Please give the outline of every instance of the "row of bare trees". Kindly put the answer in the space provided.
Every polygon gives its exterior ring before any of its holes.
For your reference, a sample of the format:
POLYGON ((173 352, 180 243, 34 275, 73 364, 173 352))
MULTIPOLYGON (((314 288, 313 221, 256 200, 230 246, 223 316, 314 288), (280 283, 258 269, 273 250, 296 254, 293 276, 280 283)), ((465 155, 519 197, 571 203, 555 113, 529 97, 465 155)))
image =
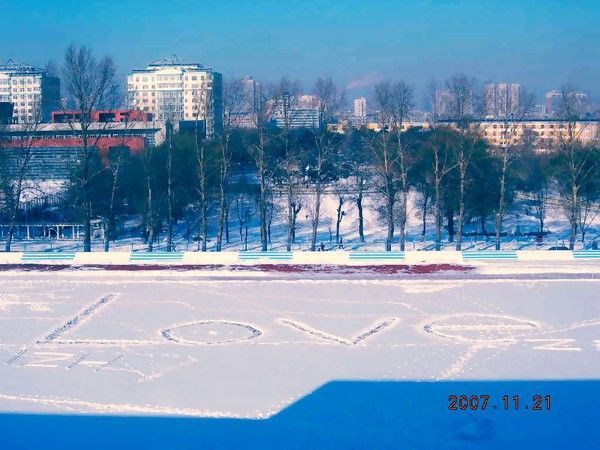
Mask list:
MULTIPOLYGON (((479 221, 482 234, 488 235, 486 225, 491 218, 496 249, 500 249, 505 219, 513 206, 516 191, 526 197, 540 224, 538 233, 543 236, 545 218, 550 207, 561 207, 571 227, 569 246, 573 249, 578 232, 583 238, 598 213, 598 145, 582 142, 578 106, 569 88, 564 88, 560 133, 552 153, 537 154, 532 136, 522 126, 532 101, 524 96, 518 109, 503 121, 504 144, 492 149, 481 134, 474 108, 476 81, 462 74, 447 80, 444 86, 449 95, 450 121, 438 121, 438 84, 432 83, 430 120, 426 127, 409 127, 415 103, 413 88, 406 82, 389 80, 376 84, 373 95, 379 129, 347 129, 342 134, 329 129, 343 105, 345 94, 330 78, 318 78, 310 93, 312 120, 298 127, 299 113, 305 109, 298 82, 284 79, 249 94, 242 80, 229 80, 223 87, 223 127, 206 140, 199 129, 207 123, 206 111, 213 100, 209 91, 198 92, 199 105, 193 134, 176 133, 177 111, 167 117, 165 143, 133 154, 127 150, 127 132, 122 143, 100 158, 98 150, 101 128, 109 126, 92 121, 93 111, 123 103, 111 58, 96 59, 89 48, 72 46, 66 50, 62 74, 66 108, 76 113, 68 125, 80 141, 79 162, 70 181, 68 200, 76 207, 73 214, 84 226, 83 249, 90 252, 92 243, 91 222, 101 217, 105 228, 104 250, 109 251, 111 240, 117 238, 116 216, 137 215, 142 218, 141 234, 150 252, 164 231, 167 251, 174 250, 175 225, 185 223, 188 238, 197 240, 199 251, 208 251, 208 242, 214 237, 219 252, 230 239, 229 224, 233 215, 238 219, 239 233, 247 248, 248 228, 257 224, 261 250, 268 250, 274 217, 285 223, 285 248, 290 251, 294 243, 301 210, 310 222, 310 250, 317 250, 322 220, 322 203, 325 193, 336 195, 335 240, 340 242, 340 226, 351 200, 358 214, 357 229, 360 242, 365 242, 365 195, 374 200, 381 220, 386 226, 385 250, 398 241, 400 250, 406 249, 410 199, 416 198, 422 213, 422 236, 426 234, 427 217, 434 218, 434 249, 441 250, 443 229, 457 250, 463 249, 464 226, 479 221), (240 129, 240 116, 252 122, 250 129, 240 129), (279 212, 280 198, 286 206, 279 212), (553 192, 559 200, 551 204, 553 192)), ((28 167, 35 148, 40 119, 32 122, 10 171, 3 171, 3 215, 8 226, 5 248, 9 252, 28 177, 28 167)))

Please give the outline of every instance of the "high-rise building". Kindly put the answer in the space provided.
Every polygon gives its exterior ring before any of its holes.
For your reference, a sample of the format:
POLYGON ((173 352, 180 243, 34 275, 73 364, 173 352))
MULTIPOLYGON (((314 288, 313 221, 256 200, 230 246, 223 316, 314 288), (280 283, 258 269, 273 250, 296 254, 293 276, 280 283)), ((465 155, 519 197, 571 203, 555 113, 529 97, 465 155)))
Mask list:
POLYGON ((307 94, 302 94, 295 96, 285 95, 275 100, 270 100, 269 102, 273 112, 272 116, 276 125, 281 128, 287 126, 291 128, 310 128, 319 127, 321 118, 319 108, 319 100, 315 95, 307 94))
POLYGON ((546 108, 544 104, 535 104, 532 109, 532 110, 529 115, 531 117, 539 119, 542 118, 546 117, 546 108))
POLYGON ((207 136, 220 131, 222 127, 222 78, 221 74, 199 64, 181 62, 174 56, 151 63, 147 68, 134 70, 127 78, 128 101, 130 109, 137 109, 153 113, 156 120, 166 122, 191 121, 200 120, 204 122, 207 136))
POLYGON ((446 119, 452 116, 451 112, 452 108, 452 95, 450 91, 445 89, 437 89, 435 93, 434 105, 432 105, 433 109, 432 113, 434 113, 437 117, 434 118, 434 120, 441 119, 446 119))
POLYGON ((353 106, 353 117, 358 118, 362 119, 366 118, 367 113, 366 110, 366 98, 362 97, 361 97, 354 99, 353 106))
POLYGON ((242 112, 250 113, 254 112, 256 106, 260 100, 261 92, 261 83, 250 76, 246 76, 242 79, 243 91, 243 99, 242 112))
POLYGON ((546 115, 550 117, 554 117, 558 113, 560 105, 561 98, 562 96, 560 91, 556 90, 552 90, 545 94, 545 109, 546 115))
POLYGON ((297 96, 296 106, 295 104, 296 109, 312 109, 317 110, 319 107, 319 101, 315 95, 307 94, 302 94, 297 96))
POLYGON ((241 103, 237 111, 231 111, 231 126, 243 128, 255 128, 257 125, 257 109, 261 100, 261 83, 250 76, 245 76, 242 80, 243 97, 241 103))
POLYGON ((3 125, 12 123, 13 111, 13 104, 10 102, 0 102, 0 124, 3 125))
POLYGON ((574 114, 581 118, 585 116, 588 111, 588 96, 586 93, 579 91, 574 91, 562 92, 557 90, 553 90, 545 93, 545 100, 546 112, 549 117, 556 117, 561 115, 563 109, 566 108, 570 109, 569 114, 574 114))
POLYGON ((4 65, 0 65, 0 102, 9 102, 13 104, 13 122, 22 123, 45 121, 49 120, 51 111, 59 109, 60 105, 60 79, 50 75, 43 69, 24 64, 17 64, 10 61, 4 65))
POLYGON ((498 118, 513 117, 519 113, 519 103, 521 92, 521 88, 519 84, 498 83, 493 84, 486 84, 484 88, 484 108, 486 117, 493 118, 498 118))

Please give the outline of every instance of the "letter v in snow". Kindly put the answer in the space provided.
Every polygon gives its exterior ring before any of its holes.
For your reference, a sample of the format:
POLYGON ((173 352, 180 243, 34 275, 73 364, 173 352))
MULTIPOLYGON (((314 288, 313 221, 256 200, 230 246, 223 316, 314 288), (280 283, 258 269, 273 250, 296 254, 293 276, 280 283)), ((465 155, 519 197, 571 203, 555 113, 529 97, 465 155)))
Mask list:
POLYGON ((278 319, 279 322, 287 326, 297 330, 312 337, 315 337, 327 342, 353 346, 375 335, 393 327, 400 322, 400 319, 396 317, 379 319, 368 327, 364 329, 357 334, 349 338, 350 339, 342 337, 316 329, 303 322, 285 318, 278 319))

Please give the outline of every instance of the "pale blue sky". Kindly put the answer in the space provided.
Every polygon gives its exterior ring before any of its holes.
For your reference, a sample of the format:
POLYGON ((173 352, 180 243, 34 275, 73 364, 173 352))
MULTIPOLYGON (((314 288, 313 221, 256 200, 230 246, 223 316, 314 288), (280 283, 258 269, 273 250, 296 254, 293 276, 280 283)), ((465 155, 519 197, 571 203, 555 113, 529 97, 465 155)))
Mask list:
POLYGON ((0 61, 10 59, 42 65, 48 58, 60 62, 65 46, 71 42, 89 44, 96 52, 113 56, 122 75, 159 57, 175 53, 182 59, 194 60, 215 68, 227 77, 248 74, 264 80, 274 80, 282 76, 301 79, 307 90, 317 76, 331 76, 343 85, 358 86, 354 93, 366 93, 374 81, 385 77, 408 80, 422 91, 431 77, 443 79, 461 70, 482 80, 521 82, 538 94, 566 83, 600 94, 600 1, 466 1, 388 1, 256 0, 252 1, 128 0, 109 1, 91 0, 0 0, 0 61))

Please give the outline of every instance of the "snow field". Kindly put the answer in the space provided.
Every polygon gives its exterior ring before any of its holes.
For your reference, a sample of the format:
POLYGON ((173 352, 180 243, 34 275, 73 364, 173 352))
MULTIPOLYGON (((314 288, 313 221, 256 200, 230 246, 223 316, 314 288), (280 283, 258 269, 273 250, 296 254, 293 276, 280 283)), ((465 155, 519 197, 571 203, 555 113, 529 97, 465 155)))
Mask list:
POLYGON ((113 279, 112 273, 39 274, 5 273, 0 281, 0 410, 7 411, 182 415, 209 417, 267 418, 330 380, 596 379, 600 371, 600 306, 596 300, 600 280, 591 278, 545 280, 537 279, 367 280, 245 279, 215 280, 171 273, 149 278, 125 273, 113 279))

